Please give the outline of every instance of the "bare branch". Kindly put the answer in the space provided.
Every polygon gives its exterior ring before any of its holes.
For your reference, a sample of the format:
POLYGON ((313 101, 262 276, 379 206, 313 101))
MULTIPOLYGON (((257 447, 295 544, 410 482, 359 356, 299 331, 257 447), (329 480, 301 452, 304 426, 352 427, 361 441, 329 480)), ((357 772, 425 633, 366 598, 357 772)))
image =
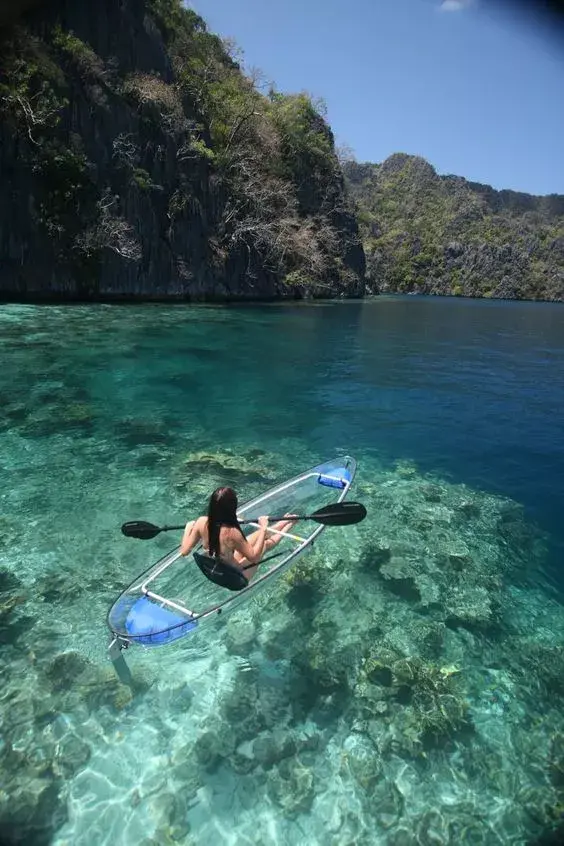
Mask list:
POLYGON ((95 224, 76 238, 74 248, 86 255, 91 256, 105 249, 109 249, 126 260, 136 262, 140 260, 142 256, 141 246, 131 225, 123 218, 112 213, 111 209, 116 205, 116 199, 107 192, 98 202, 99 215, 95 224))

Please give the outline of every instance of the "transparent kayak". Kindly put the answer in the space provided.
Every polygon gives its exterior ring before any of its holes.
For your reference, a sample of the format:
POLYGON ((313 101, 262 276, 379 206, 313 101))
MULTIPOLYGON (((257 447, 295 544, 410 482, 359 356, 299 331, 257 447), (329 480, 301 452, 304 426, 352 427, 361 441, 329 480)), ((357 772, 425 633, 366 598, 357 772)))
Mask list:
MULTIPOLYGON (((181 556, 179 545, 136 579, 117 599, 109 611, 108 622, 115 643, 120 649, 134 643, 150 646, 160 646, 183 638, 209 620, 236 607, 271 583, 312 546, 326 526, 310 521, 296 521, 275 546, 271 561, 268 551, 264 557, 264 564, 259 564, 257 573, 248 586, 234 593, 210 581, 197 567, 192 553, 202 552, 200 543, 188 557, 181 556)), ((246 535, 256 530, 258 516, 265 514, 279 518, 287 513, 308 515, 327 505, 344 501, 356 474, 356 461, 351 457, 345 456, 316 466, 270 489, 239 507, 238 518, 252 521, 241 526, 246 535)))

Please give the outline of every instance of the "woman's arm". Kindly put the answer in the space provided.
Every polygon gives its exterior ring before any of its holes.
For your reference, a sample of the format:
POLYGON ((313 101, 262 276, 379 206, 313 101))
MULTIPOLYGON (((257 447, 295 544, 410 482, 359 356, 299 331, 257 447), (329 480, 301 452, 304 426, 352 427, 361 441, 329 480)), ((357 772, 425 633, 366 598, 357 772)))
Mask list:
POLYGON ((268 517, 260 517, 258 521, 260 529, 254 535, 252 544, 241 534, 237 531, 233 533, 232 540, 234 548, 252 564, 258 564, 263 554, 266 537, 266 532, 268 524, 268 517))
POLYGON ((201 538, 201 517, 196 520, 187 523, 184 532, 181 544, 181 549, 180 554, 184 556, 188 555, 201 538))

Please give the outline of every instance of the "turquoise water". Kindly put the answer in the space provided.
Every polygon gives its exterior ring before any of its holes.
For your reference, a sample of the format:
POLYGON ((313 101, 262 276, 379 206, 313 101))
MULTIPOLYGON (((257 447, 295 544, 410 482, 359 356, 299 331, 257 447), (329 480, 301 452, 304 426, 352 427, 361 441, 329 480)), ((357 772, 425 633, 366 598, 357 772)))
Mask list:
POLYGON ((557 306, 385 298, 365 303, 324 303, 241 308, 4 306, 0 309, 1 489, 0 534, 0 829, 5 842, 67 846, 187 844, 524 844, 559 821, 564 805, 564 617, 561 573, 564 454, 564 310, 557 306), (263 594, 197 635, 158 650, 129 649, 125 654, 134 678, 133 689, 119 683, 107 658, 106 613, 121 589, 179 541, 175 534, 144 541, 125 538, 118 527, 129 519, 175 524, 203 510, 208 493, 219 484, 233 484, 243 500, 319 461, 349 452, 360 464, 350 497, 366 504, 369 517, 356 527, 326 529, 312 554, 263 594))

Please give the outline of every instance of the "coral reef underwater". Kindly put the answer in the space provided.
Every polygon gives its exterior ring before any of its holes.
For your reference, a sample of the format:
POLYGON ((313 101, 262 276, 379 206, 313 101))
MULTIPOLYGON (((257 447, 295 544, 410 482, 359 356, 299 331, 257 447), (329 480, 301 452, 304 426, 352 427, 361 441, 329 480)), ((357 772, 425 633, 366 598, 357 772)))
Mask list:
MULTIPOLYGON (((95 549, 85 550, 98 563, 91 569, 18 570, 12 565, 18 530, 3 517, 3 563, 0 572, 0 628, 3 671, 0 818, 7 843, 128 843, 138 836, 143 844, 222 842, 315 842, 333 844, 526 843, 548 835, 564 813, 563 607, 541 580, 545 549, 543 534, 527 522, 518 504, 420 474, 412 463, 400 463, 394 468, 359 475, 354 494, 367 505, 369 518, 356 527, 328 529, 310 557, 297 562, 267 594, 257 597, 203 635, 158 652, 127 653, 135 681, 132 689, 119 683, 102 652, 104 603, 125 585, 124 562, 115 558, 115 537, 103 526, 95 549)), ((197 473, 202 493, 220 476, 257 490, 283 471, 283 456, 242 449, 209 454, 195 448, 183 456, 172 473, 178 498, 186 496, 181 480, 197 473)), ((145 450, 138 425, 137 456, 145 450)))

